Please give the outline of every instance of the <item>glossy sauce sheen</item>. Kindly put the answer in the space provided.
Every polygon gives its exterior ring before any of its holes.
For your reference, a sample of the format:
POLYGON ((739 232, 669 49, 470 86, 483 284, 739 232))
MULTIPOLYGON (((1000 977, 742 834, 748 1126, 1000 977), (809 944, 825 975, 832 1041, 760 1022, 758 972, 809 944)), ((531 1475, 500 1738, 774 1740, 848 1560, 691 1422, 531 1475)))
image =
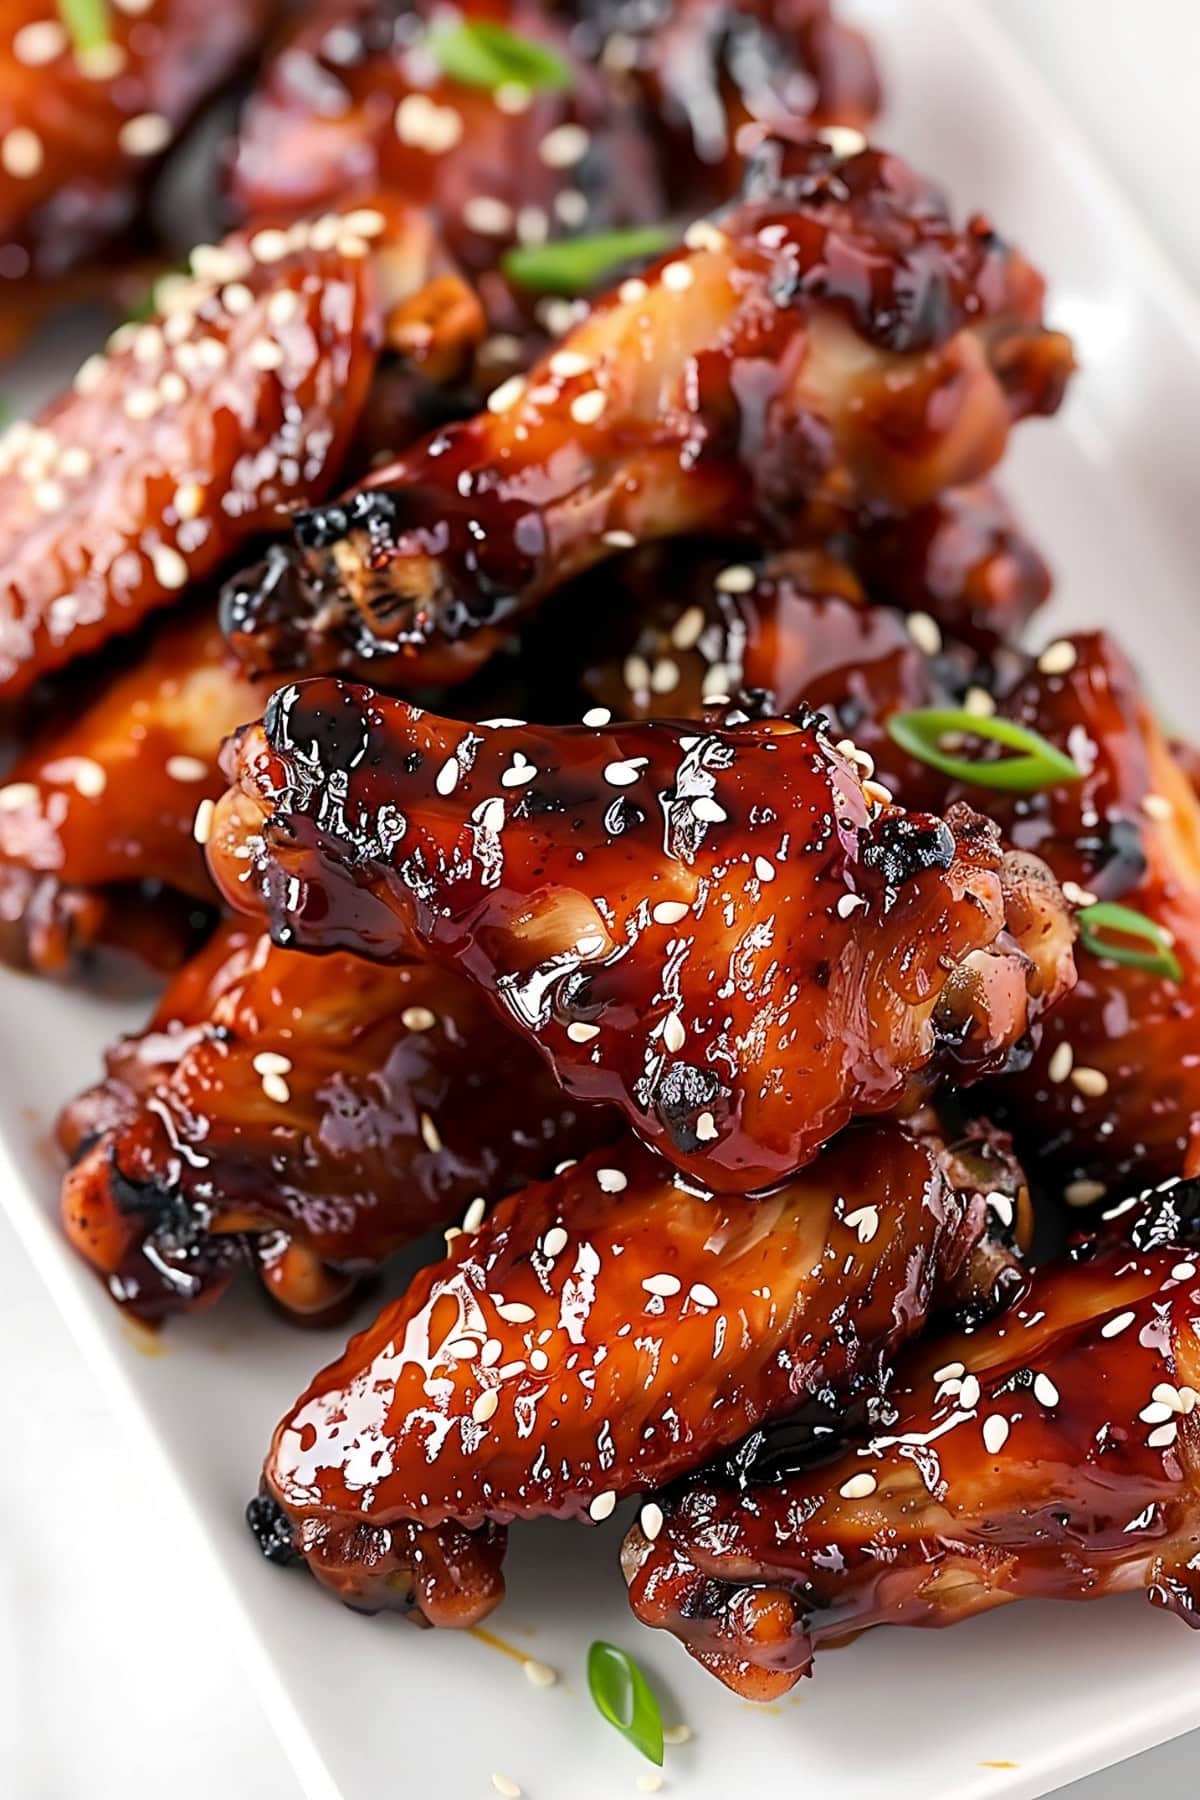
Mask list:
POLYGON ((278 949, 256 931, 235 923, 224 925, 169 989, 144 1033, 119 1041, 108 1054, 106 1080, 67 1106, 59 1122, 59 1140, 75 1160, 62 1186, 62 1218, 71 1242, 104 1276, 115 1299, 138 1317, 156 1319, 218 1299, 241 1264, 252 1266, 279 1305, 297 1319, 325 1315, 403 1244, 459 1217, 478 1194, 494 1199, 613 1134, 617 1120, 598 1110, 582 1118, 538 1060, 458 977, 419 962, 381 969, 344 954, 321 959, 278 949))
POLYGON ((635 1614, 645 1623, 673 1630, 702 1665, 748 1698, 769 1699, 810 1671, 813 1650, 878 1624, 943 1625, 1020 1598, 1086 1599, 1139 1588, 1192 1624, 1200 1622, 1196 1559, 1200 1533, 1195 1481, 1200 1280, 1187 1250, 1168 1246, 1146 1253, 1118 1247, 1081 1266, 1060 1265, 1041 1272, 1018 1307, 973 1335, 932 1337, 901 1360, 892 1396, 895 1417, 877 1437, 803 1476, 738 1495, 704 1479, 661 1502, 666 1521, 652 1542, 637 1525, 626 1540, 624 1559, 635 1614))
POLYGON ((267 1488, 311 1543, 358 1520, 386 1526, 392 1518, 466 1522, 554 1514, 603 1519, 618 1496, 694 1466, 769 1415, 877 1377, 893 1346, 920 1328, 938 1276, 960 1265, 979 1224, 947 1186, 933 1151, 890 1124, 851 1130, 808 1172, 766 1202, 704 1195, 630 1138, 498 1206, 477 1231, 453 1242, 446 1261, 427 1270, 310 1387, 277 1430, 266 1468, 267 1488))
POLYGON ((602 300, 526 377, 502 384, 480 416, 433 435, 337 504, 301 516, 289 564, 293 630, 280 633, 269 593, 243 604, 244 653, 262 666, 285 659, 310 671, 396 661, 410 682, 461 681, 496 651, 503 622, 538 605, 549 591, 628 544, 707 531, 789 542, 814 521, 866 505, 920 507, 949 485, 981 477, 1000 455, 1014 420, 1056 409, 1072 365, 1068 342, 1042 325, 1042 278, 979 217, 957 230, 934 189, 895 158, 870 149, 841 160, 826 144, 768 141, 761 149, 742 200, 716 221, 691 228, 682 247, 602 300))
POLYGON ((1014 889, 990 826, 964 809, 950 822, 881 805, 852 759, 830 745, 819 718, 801 727, 781 721, 704 728, 660 723, 607 729, 463 725, 344 684, 318 681, 279 691, 264 722, 231 745, 227 767, 241 785, 220 804, 209 863, 231 905, 266 912, 277 941, 307 949, 345 948, 386 960, 414 944, 468 975, 542 1050, 571 1094, 620 1106, 639 1133, 699 1181, 724 1191, 755 1191, 783 1180, 853 1115, 892 1109, 945 1042, 962 1077, 1003 1067, 1046 1003, 1073 978, 1070 926, 1058 891, 1037 868, 1022 867, 1014 889))

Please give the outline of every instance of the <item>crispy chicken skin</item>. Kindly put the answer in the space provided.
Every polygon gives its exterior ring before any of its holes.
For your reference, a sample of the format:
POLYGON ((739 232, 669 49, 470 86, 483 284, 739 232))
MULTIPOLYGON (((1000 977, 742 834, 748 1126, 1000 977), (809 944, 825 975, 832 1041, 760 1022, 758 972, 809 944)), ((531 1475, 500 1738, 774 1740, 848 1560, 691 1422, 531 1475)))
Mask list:
POLYGON ((0 438, 0 699, 16 698, 38 679, 131 628, 213 572, 237 547, 283 521, 290 507, 321 494, 337 473, 366 395, 381 337, 381 274, 391 223, 376 209, 362 209, 283 232, 271 228, 194 252, 195 277, 170 280, 164 311, 146 324, 120 327, 106 356, 88 359, 69 390, 34 421, 19 421, 0 438))
POLYGON ((240 1265, 251 1265, 280 1307, 297 1320, 324 1318, 397 1249, 428 1230, 458 1217, 476 1195, 498 1197, 612 1134, 616 1121, 598 1110, 583 1119, 532 1052, 513 1037, 463 980, 426 964, 412 962, 381 969, 343 953, 322 960, 279 949, 257 931, 229 922, 178 976, 143 1033, 120 1040, 108 1054, 105 1080, 67 1106, 59 1122, 59 1141, 73 1159, 62 1190, 62 1220, 70 1241, 103 1276, 117 1303, 144 1319, 156 1320, 217 1300, 240 1265))
POLYGON ((897 1107, 921 1070, 967 1079, 1008 1066, 1042 1011, 1073 980, 1072 929, 1064 901, 1036 858, 1004 856, 991 824, 962 807, 947 820, 883 804, 851 757, 830 745, 822 716, 706 727, 657 723, 606 728, 462 725, 347 684, 317 680, 278 691, 263 722, 230 744, 226 766, 238 785, 219 805, 209 855, 214 874, 230 905, 266 914, 277 941, 308 949, 346 948, 385 960, 414 946, 467 974, 542 1049, 568 1093, 620 1106, 637 1131, 679 1167, 718 1191, 749 1192, 784 1180, 853 1116, 897 1107))
POLYGON ((811 1671, 813 1651, 878 1624, 947 1625, 1008 1601, 1024 1598, 1086 1599, 1141 1589, 1192 1624, 1198 1623, 1200 1527, 1194 1494, 1200 1364, 1200 1279, 1187 1250, 1169 1245, 1149 1250, 1109 1249, 1088 1262, 1045 1268, 1015 1309, 974 1333, 933 1336, 902 1357, 891 1397, 895 1417, 884 1432, 815 1469, 744 1490, 704 1477, 656 1500, 625 1540, 623 1559, 634 1611, 643 1623, 672 1630, 701 1664, 745 1698, 771 1700, 811 1671))
POLYGON ((921 1326, 936 1293, 959 1276, 989 1224, 987 1205, 950 1187, 938 1150, 888 1122, 853 1127, 807 1171, 767 1200, 715 1197, 699 1190, 631 1137, 500 1204, 477 1230, 452 1241, 446 1260, 424 1271, 308 1388, 277 1429, 265 1469, 265 1490, 291 1520, 296 1541, 311 1555, 331 1533, 341 1542, 365 1521, 384 1528, 394 1519, 464 1524, 548 1515, 602 1520, 620 1496, 690 1469, 767 1417, 877 1386, 896 1346, 921 1326))
POLYGON ((1078 945, 1079 984, 1048 1023, 1028 1071, 995 1089, 996 1107, 1010 1119, 1029 1155, 1066 1186, 1068 1199, 1097 1198, 1105 1183, 1143 1181, 1194 1170, 1200 1117, 1200 1067, 1196 1022, 1200 999, 1200 803, 1152 716, 1144 690, 1123 652, 1105 633, 1061 639, 1047 659, 1053 667, 1074 657, 1070 667, 1057 674, 1035 668, 1005 703, 1003 710, 1079 759, 1088 772, 1083 781, 1016 798, 993 793, 984 803, 1014 843, 1044 858, 1060 881, 1076 883, 1088 895, 1138 910, 1169 934, 1182 981, 1112 961, 1078 945))
POLYGON ((205 99, 231 75, 256 44, 273 11, 271 0, 156 0, 108 6, 106 42, 79 52, 48 0, 5 0, 0 32, 0 287, 60 276, 130 227, 160 158, 205 99))
POLYGON ((842 159, 825 143, 770 140, 759 149, 743 198, 715 223, 692 227, 685 245, 606 297, 527 376, 501 385, 481 415, 437 433, 341 500, 298 517, 293 547, 239 586, 237 652, 259 665, 321 670, 398 665, 409 682, 447 683, 465 678, 493 653, 512 617, 535 608, 551 589, 631 544, 704 532, 790 542, 814 519, 872 503, 919 508, 948 486, 981 477, 1000 455, 1014 420, 1056 409, 1072 365, 1068 342, 1042 325, 1042 278, 979 217, 957 230, 933 188, 893 156, 870 150, 842 159), (269 597, 286 587, 292 623, 284 630, 269 597))
POLYGON ((56 709, 45 728, 17 760, 0 792, 0 955, 47 975, 73 972, 82 953, 101 943, 137 949, 148 961, 178 962, 191 946, 186 899, 210 909, 216 897, 192 826, 199 806, 224 790, 217 759, 223 738, 261 713, 272 684, 251 679, 227 652, 210 606, 160 626, 136 659, 71 716, 56 709))

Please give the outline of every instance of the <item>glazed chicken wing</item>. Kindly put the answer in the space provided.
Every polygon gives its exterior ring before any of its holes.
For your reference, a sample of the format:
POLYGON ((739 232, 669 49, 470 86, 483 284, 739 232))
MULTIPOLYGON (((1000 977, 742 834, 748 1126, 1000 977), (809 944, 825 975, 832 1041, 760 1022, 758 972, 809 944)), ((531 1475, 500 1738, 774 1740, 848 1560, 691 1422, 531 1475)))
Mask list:
POLYGON ((1016 1308, 974 1334, 936 1336, 902 1358, 891 1398, 895 1416, 886 1431, 813 1470, 744 1489, 706 1479, 654 1501, 625 1540, 624 1561, 634 1611, 644 1624, 672 1629, 699 1663, 746 1698, 771 1699, 811 1670, 813 1651, 878 1624, 945 1625, 1021 1597, 1084 1599, 1141 1589, 1192 1624, 1200 1622, 1196 1399, 1200 1383, 1200 1279, 1188 1251, 1170 1245, 1145 1252, 1115 1248, 1086 1263, 1046 1268, 1016 1308))
POLYGON ((61 275, 129 228, 159 160, 208 95, 220 86, 252 50, 274 10, 273 0, 138 0, 99 8, 105 26, 103 41, 78 47, 67 22, 79 8, 58 10, 47 0, 6 0, 0 35, 0 288, 61 275))
POLYGON ((1070 917, 1037 859, 1005 857, 989 823, 962 807, 947 820, 896 808, 825 735, 823 717, 703 727, 654 723, 620 728, 465 726, 343 683, 316 681, 279 690, 264 722, 231 745, 229 767, 240 784, 219 806, 209 861, 230 904, 267 913, 277 940, 303 949, 340 947, 385 960, 414 944, 469 975, 540 1047, 571 1094, 620 1106, 637 1131, 679 1167, 720 1191, 753 1191, 783 1180, 853 1116, 895 1108, 922 1070, 951 1066, 961 1080, 1005 1067, 1046 1006, 1073 980, 1070 917))
POLYGON ((62 1220, 71 1242, 104 1277, 117 1303, 151 1321, 218 1299, 240 1265, 252 1265, 272 1297, 295 1319, 323 1318, 402 1245, 460 1214, 476 1196, 498 1197, 612 1134, 616 1121, 598 1110, 582 1118, 535 1056, 506 1030, 464 981, 420 962, 380 969, 345 954, 315 959, 277 948, 257 931, 229 923, 174 981, 144 1033, 119 1041, 108 1054, 106 1079, 66 1107, 59 1124, 59 1140, 74 1159, 62 1192, 62 1220))
POLYGON ((637 542, 704 532, 793 541, 816 510, 835 513, 874 501, 908 509, 985 472, 1001 453, 1011 424, 1028 413, 1054 411, 1072 363, 1067 341, 1042 326, 1042 278, 979 217, 958 231, 933 190, 895 158, 870 150, 844 159, 823 143, 764 145, 744 198, 716 223, 693 226, 686 245, 607 297, 533 371, 494 390, 484 413, 429 438, 340 502, 299 516, 292 549, 237 584, 232 639, 239 654, 258 665, 322 669, 396 664, 410 683, 462 680, 495 650, 505 624, 571 577, 637 542), (255 587, 265 596, 287 588, 290 630, 255 587))

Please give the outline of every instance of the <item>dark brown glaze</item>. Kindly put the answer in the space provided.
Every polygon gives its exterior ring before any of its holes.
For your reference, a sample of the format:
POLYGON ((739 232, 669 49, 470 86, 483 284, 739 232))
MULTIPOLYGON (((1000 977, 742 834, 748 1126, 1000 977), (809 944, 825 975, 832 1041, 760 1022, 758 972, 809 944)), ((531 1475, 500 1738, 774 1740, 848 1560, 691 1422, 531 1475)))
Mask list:
MULTIPOLYGON (((0 438, 0 699, 21 695, 40 676, 92 651, 214 572, 237 548, 282 522, 291 507, 319 495, 335 477, 366 396, 383 330, 382 312, 394 271, 392 232, 405 233, 410 216, 360 209, 282 231, 268 229, 193 252, 194 276, 158 285, 166 309, 147 323, 121 326, 106 356, 88 359, 71 389, 32 422, 19 421, 0 438)), ((406 243, 394 259, 407 271, 406 243)))
POLYGON ((499 1205, 476 1231, 453 1241, 445 1261, 427 1270, 311 1384, 277 1429, 265 1469, 265 1490, 291 1520, 297 1540, 315 1548, 330 1533, 341 1542, 366 1521, 479 1522, 550 1515, 602 1520, 622 1495, 690 1469, 773 1414, 878 1386, 896 1345, 919 1329, 940 1286, 961 1272, 986 1224, 985 1212, 951 1189, 933 1147, 888 1123, 853 1127, 810 1169, 766 1201, 713 1197, 630 1138, 499 1205))
POLYGON ((227 770, 239 785, 219 806, 209 862, 230 905, 266 913, 277 941, 308 949, 346 948, 385 960, 413 945, 468 975, 537 1044, 571 1094, 620 1106, 636 1130, 680 1167, 719 1191, 753 1191, 782 1181, 854 1115, 895 1108, 921 1071, 952 1069, 959 1080, 1006 1068, 1043 1010, 1074 978, 1066 904, 1036 859, 1003 857, 992 826, 963 807, 947 820, 894 807, 826 737, 823 717, 741 724, 524 727, 512 722, 466 726, 340 682, 316 681, 279 690, 264 721, 229 747, 227 770))
POLYGON ((278 606, 244 583, 234 647, 256 665, 322 670, 397 665, 408 682, 440 684, 464 679, 493 653, 509 620, 536 607, 548 591, 633 543, 706 532, 792 542, 814 518, 875 502, 916 508, 949 486, 981 476, 999 456, 1015 419, 1056 408, 1072 364, 1068 341, 1042 326, 1042 278, 979 217, 957 230, 934 190, 895 157, 869 150, 842 159, 826 143, 771 140, 760 149, 744 198, 716 223, 691 227, 686 245, 605 297, 528 376, 495 389, 484 412, 425 441, 337 503, 300 515, 286 573, 271 570, 272 590, 286 580, 291 630, 278 629, 278 606))
POLYGON ((254 681, 229 656, 210 607, 161 626, 133 661, 80 708, 54 704, 46 724, 14 765, 0 791, 0 955, 44 974, 71 973, 82 954, 99 944, 121 944, 155 963, 180 961, 193 945, 185 901, 201 902, 201 917, 209 916, 216 898, 193 827, 198 808, 224 791, 217 760, 223 738, 261 713, 272 684, 254 681))
POLYGON ((744 1490, 706 1479, 655 1501, 626 1538, 623 1556, 633 1609, 643 1623, 674 1631, 697 1661, 747 1699, 773 1699, 810 1671, 814 1648, 843 1642, 875 1624, 943 1626, 1020 1598, 1086 1599, 1139 1589, 1192 1624, 1200 1623, 1196 1562, 1200 1539, 1195 1492, 1200 1366, 1200 1280, 1187 1250, 1169 1246, 1142 1253, 1118 1247, 1084 1264, 1047 1267, 1017 1307, 975 1333, 934 1336, 900 1359, 887 1429, 815 1470, 744 1490))
POLYGON ((79 54, 48 0, 6 0, 0 32, 0 289, 29 278, 57 278, 130 227, 161 157, 204 100, 232 74, 255 45, 274 9, 272 0, 146 0, 146 4, 108 7, 106 43, 79 54))
POLYGON ((1011 1121, 1030 1163, 1039 1163, 1077 1201, 1123 1184, 1176 1174, 1195 1165, 1200 1102, 1197 1018, 1200 1011, 1200 803, 1154 720, 1137 677, 1122 651, 1105 634, 1087 634, 1052 647, 1047 661, 1074 656, 1073 667, 1057 675, 1034 669, 1006 703, 1003 710, 1078 758, 1088 771, 1083 783, 1066 784, 1023 798, 993 794, 984 802, 1013 843, 1043 857, 1077 902, 1091 895, 1139 910, 1171 934, 1182 982, 1099 958, 1081 945, 1077 951, 1078 985, 1047 1024, 1029 1069, 995 1090, 996 1109, 1011 1121))
POLYGON ((498 1197, 612 1134, 616 1120, 599 1112, 583 1118, 534 1055, 505 1029, 466 982, 422 962, 379 969, 346 954, 316 959, 276 948, 257 931, 232 922, 177 976, 143 1033, 120 1040, 108 1053, 106 1079, 67 1106, 59 1122, 59 1141, 74 1160, 62 1192, 62 1221, 72 1243, 105 1278, 113 1299, 139 1317, 155 1320, 216 1300, 241 1265, 251 1265, 280 1307, 297 1320, 325 1317, 397 1249, 432 1228, 456 1219, 476 1196, 498 1197))

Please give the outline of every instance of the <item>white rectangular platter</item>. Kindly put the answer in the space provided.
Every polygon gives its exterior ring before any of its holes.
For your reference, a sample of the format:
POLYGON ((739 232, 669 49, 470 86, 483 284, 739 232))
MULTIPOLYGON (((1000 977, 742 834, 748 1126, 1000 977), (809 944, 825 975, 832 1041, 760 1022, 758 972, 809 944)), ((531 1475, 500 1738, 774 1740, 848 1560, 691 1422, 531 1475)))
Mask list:
MULTIPOLYGON (((156 1449, 199 1535, 169 1522, 145 1550, 180 1597, 180 1630, 195 1583, 217 1579, 229 1594, 230 1680, 244 1656, 309 1800, 484 1800, 494 1770, 519 1782, 528 1800, 602 1800, 631 1792, 642 1765, 591 1709, 582 1672, 588 1641, 602 1635, 633 1649, 695 1741, 668 1752, 668 1791, 699 1800, 747 1796, 914 1800, 1025 1800, 1200 1723, 1200 1640, 1138 1599, 1085 1606, 1016 1606, 949 1633, 879 1633, 819 1663, 817 1676, 781 1705, 756 1710, 695 1671, 671 1639, 641 1630, 628 1614, 616 1565, 622 1518, 592 1531, 553 1525, 514 1531, 509 1600, 493 1623, 507 1642, 561 1670, 558 1686, 534 1691, 516 1662, 473 1638, 417 1632, 394 1619, 367 1620, 344 1611, 306 1579, 262 1564, 240 1521, 273 1421, 343 1334, 291 1334, 247 1295, 169 1330, 162 1354, 146 1356, 91 1277, 69 1258, 54 1229, 55 1162, 46 1145, 55 1106, 95 1077, 103 1046, 137 1011, 0 973, 0 1194, 72 1330, 133 1428, 156 1449)), ((1061 419, 1021 430, 1004 481, 1059 574, 1059 590, 1046 629, 1102 623, 1124 634, 1166 714, 1187 730, 1200 661, 1200 612, 1193 589, 1200 562, 1200 320, 1187 293, 977 0, 863 0, 859 7, 881 51, 891 105, 879 137, 940 176, 960 204, 985 207, 1050 275, 1053 320, 1075 334, 1083 370, 1061 419)), ((87 1494, 79 1494, 80 1556, 103 1552, 87 1543, 87 1494)))

